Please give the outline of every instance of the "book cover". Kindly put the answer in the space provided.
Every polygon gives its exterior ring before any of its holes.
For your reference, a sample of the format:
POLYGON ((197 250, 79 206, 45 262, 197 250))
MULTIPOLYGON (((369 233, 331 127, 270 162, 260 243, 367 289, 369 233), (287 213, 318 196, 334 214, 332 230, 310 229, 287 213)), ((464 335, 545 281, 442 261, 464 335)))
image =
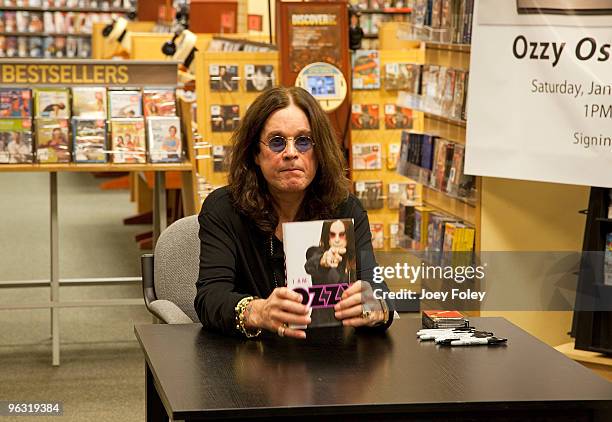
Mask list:
POLYGON ((389 226, 389 247, 392 249, 396 249, 400 247, 399 230, 399 224, 397 223, 390 223, 389 226))
POLYGON ((307 328, 341 326, 341 321, 336 320, 334 316, 334 307, 350 284, 356 281, 356 254, 354 228, 352 219, 283 223, 283 241, 286 263, 287 287, 302 295, 304 304, 311 308, 310 314, 312 321, 307 328))
POLYGON ((352 65, 353 71, 353 82, 352 87, 357 90, 380 89, 380 72, 379 55, 377 50, 356 50, 353 55, 353 61, 352 65))
POLYGON ((370 143, 368 144, 353 144, 352 149, 353 170, 380 170, 382 167, 381 143, 370 143))
POLYGON ((384 249, 384 223, 379 223, 373 222, 369 224, 372 237, 372 245, 373 249, 384 249))
POLYGON ((71 161, 71 155, 69 137, 69 125, 67 119, 58 119, 38 118, 36 121, 36 150, 37 162, 42 164, 53 163, 67 163, 71 161))
POLYGON ((442 88, 441 106, 443 115, 452 118, 454 111, 454 103, 456 80, 456 72, 454 69, 448 68, 444 75, 444 79, 440 85, 442 88))
POLYGON ((110 121, 111 137, 111 155, 113 163, 146 163, 145 131, 144 118, 134 118, 132 119, 114 119, 110 121))
POLYGON ((428 238, 429 216, 433 209, 423 206, 415 206, 415 234, 414 238, 415 242, 415 248, 419 250, 423 250, 427 247, 428 238))
POLYGON ((257 65, 249 64, 245 66, 246 92, 260 92, 272 87, 275 85, 274 65, 257 65))
POLYGON ((378 180, 374 181, 355 181, 355 190, 356 196, 361 202, 365 209, 379 209, 383 208, 383 186, 382 181, 378 180))
POLYGON ((0 119, 0 163, 33 163, 32 129, 31 119, 19 119, 7 118, 5 119, 0 119))
POLYGON ((68 88, 36 88, 34 91, 36 117, 40 117, 60 119, 69 118, 71 114, 70 107, 70 96, 68 88))
POLYGON ((109 115, 111 119, 116 118, 135 118, 143 116, 142 107, 142 98, 141 91, 137 90, 108 90, 108 101, 109 115))
POLYGON ((212 132, 230 132, 236 129, 238 126, 240 118, 239 114, 240 110, 239 105, 210 105, 211 117, 211 124, 212 132))
POLYGON ((0 88, 0 117, 32 117, 32 98, 30 89, 24 88, 0 88))
POLYGON ((435 141, 436 137, 426 134, 423 137, 422 146, 421 161, 420 166, 425 169, 431 171, 432 169, 432 163, 434 152, 435 141))
POLYGON ((408 204, 413 203, 416 199, 416 183, 412 182, 397 182, 393 183, 388 183, 388 209, 398 209, 400 204, 408 204))
POLYGON ((107 162, 106 119, 95 119, 74 117, 72 123, 73 141, 74 161, 78 163, 103 163, 107 162))
POLYGON ((465 99, 466 77, 467 73, 456 69, 455 74, 455 86, 451 108, 452 109, 451 116, 456 119, 462 119, 465 99))
POLYGON ((146 122, 148 133, 148 141, 149 161, 152 163, 177 162, 181 162, 183 157, 181 137, 181 130, 180 119, 177 117, 149 117, 146 122))
POLYGON ((40 58, 44 57, 44 43, 42 37, 30 37, 28 45, 29 53, 29 57, 34 58, 40 58))
POLYGON ((360 130, 379 129, 379 104, 353 104, 351 110, 351 128, 355 130, 360 130))
POLYGON ((72 90, 73 117, 77 117, 93 119, 105 119, 107 115, 106 96, 106 87, 74 87, 72 90))
POLYGON ((400 154, 400 143, 391 143, 387 145, 387 170, 396 170, 400 154))
POLYGON ((385 67, 384 90, 400 90, 407 91, 414 94, 418 93, 418 83, 420 71, 420 65, 408 63, 387 63, 385 67))
POLYGON ((147 89, 143 91, 143 97, 144 113, 145 117, 156 116, 160 116, 167 117, 176 116, 176 104, 175 89, 147 89))
POLYGON ((209 64, 210 88, 211 92, 233 92, 238 90, 238 65, 227 65, 209 64))
POLYGON ((463 145, 455 144, 454 146, 452 162, 451 168, 449 173, 448 182, 446 186, 446 191, 449 195, 457 197, 459 193, 459 185, 461 177, 463 173, 464 153, 464 149, 463 145))
POLYGON ((228 164, 229 154, 231 150, 231 145, 215 145, 212 147, 213 155, 213 172, 224 172, 228 171, 228 164))
POLYGON ((408 129, 412 128, 413 124, 412 110, 408 108, 398 106, 394 104, 386 104, 384 109, 385 113, 385 129, 408 129))

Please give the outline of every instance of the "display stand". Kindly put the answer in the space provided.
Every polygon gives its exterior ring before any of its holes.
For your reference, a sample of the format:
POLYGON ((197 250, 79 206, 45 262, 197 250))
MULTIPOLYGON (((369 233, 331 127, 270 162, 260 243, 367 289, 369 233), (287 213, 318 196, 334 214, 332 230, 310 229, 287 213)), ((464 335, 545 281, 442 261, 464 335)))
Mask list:
MULTIPOLYGON (((60 279, 58 205, 57 172, 113 172, 130 171, 134 172, 151 171, 155 173, 155 185, 153 201, 154 243, 166 226, 166 197, 164 173, 168 171, 181 171, 184 175, 185 198, 183 202, 192 214, 195 207, 192 177, 193 171, 193 144, 189 108, 178 102, 181 115, 188 152, 189 160, 181 163, 145 164, 116 164, 112 163, 96 164, 67 163, 63 164, 0 164, 0 172, 49 172, 50 212, 50 280, 0 281, 0 288, 37 287, 50 286, 50 300, 46 302, 4 305, 0 306, 0 310, 29 309, 51 309, 52 364, 57 367, 60 363, 60 336, 59 309, 69 307, 117 306, 128 305, 144 305, 142 298, 112 299, 65 301, 60 300, 60 286, 108 285, 141 281, 139 277, 93 278, 60 279)), ((6 60, 0 66, 16 66, 29 69, 35 74, 36 67, 53 65, 72 70, 72 75, 82 75, 94 68, 99 69, 115 68, 114 73, 120 65, 128 80, 120 85, 116 83, 100 83, 95 86, 164 87, 176 87, 177 62, 125 62, 89 60, 85 61, 10 61, 6 60)), ((37 83, 26 80, 0 80, 0 86, 65 86, 92 85, 83 82, 83 78, 64 79, 63 84, 37 83)), ((0 75, 7 75, 12 73, 0 68, 0 75)))

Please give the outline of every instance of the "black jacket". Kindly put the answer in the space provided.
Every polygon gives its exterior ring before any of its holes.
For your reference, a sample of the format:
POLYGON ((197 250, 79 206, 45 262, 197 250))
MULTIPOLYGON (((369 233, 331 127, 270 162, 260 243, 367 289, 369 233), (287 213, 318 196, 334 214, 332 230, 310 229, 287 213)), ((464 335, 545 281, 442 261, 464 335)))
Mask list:
MULTIPOLYGON (((263 233, 247 218, 239 213, 232 205, 227 187, 223 187, 212 192, 204 202, 199 217, 200 228, 199 235, 201 244, 199 277, 196 284, 197 292, 194 303, 197 314, 204 327, 230 334, 236 334, 234 308, 242 298, 249 296, 268 297, 275 287, 285 286, 284 273, 283 243, 273 236, 274 257, 270 253, 270 236, 263 233)), ((373 269, 376 265, 371 243, 371 236, 367 214, 360 202, 351 194, 335 213, 334 218, 353 218, 354 222, 357 254, 357 279, 371 282, 373 277, 373 269)), ((387 302, 391 311, 389 323, 376 329, 385 329, 392 323, 392 303, 387 302)))

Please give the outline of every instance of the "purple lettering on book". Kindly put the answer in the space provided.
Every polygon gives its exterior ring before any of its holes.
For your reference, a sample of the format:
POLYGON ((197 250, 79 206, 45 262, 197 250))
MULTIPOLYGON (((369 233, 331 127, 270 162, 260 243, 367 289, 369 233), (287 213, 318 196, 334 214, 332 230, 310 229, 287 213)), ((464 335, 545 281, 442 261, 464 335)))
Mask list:
POLYGON ((330 308, 336 305, 341 299, 342 294, 350 285, 346 283, 339 284, 314 285, 307 288, 303 287, 296 288, 293 290, 302 296, 302 304, 307 305, 311 308, 315 309, 324 308, 330 308))

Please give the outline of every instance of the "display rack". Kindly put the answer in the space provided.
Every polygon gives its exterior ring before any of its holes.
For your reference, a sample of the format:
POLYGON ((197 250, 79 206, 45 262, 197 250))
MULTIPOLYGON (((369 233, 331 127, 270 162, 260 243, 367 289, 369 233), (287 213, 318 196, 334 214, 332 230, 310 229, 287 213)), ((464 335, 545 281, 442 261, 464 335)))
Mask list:
MULTIPOLYGON (((77 163, 55 164, 0 164, 0 172, 49 172, 50 212, 50 280, 1 281, 0 287, 29 287, 50 286, 50 300, 43 302, 5 305, 0 306, 0 310, 29 309, 51 309, 52 364, 57 367, 60 363, 60 339, 59 308, 73 307, 144 305, 143 298, 73 301, 60 301, 60 285, 108 285, 141 281, 139 277, 130 277, 71 279, 60 279, 59 251, 58 194, 57 174, 61 172, 104 172, 149 171, 154 172, 155 184, 153 199, 153 211, 154 243, 167 224, 166 209, 165 171, 178 171, 183 173, 184 205, 188 214, 195 213, 195 198, 193 190, 193 175, 194 165, 190 107, 179 102, 181 122, 184 126, 183 132, 187 147, 187 158, 183 163, 143 164, 83 164, 77 163)), ((49 61, 33 60, 5 60, 0 66, 18 66, 22 68, 33 66, 65 66, 76 71, 76 75, 86 73, 93 68, 99 69, 115 67, 113 74, 117 72, 117 67, 122 67, 127 79, 121 83, 100 83, 95 86, 118 87, 139 87, 176 88, 178 63, 169 61, 163 62, 84 60, 49 61)), ((60 87, 84 85, 83 79, 65 79, 62 84, 36 83, 26 80, 0 80, 0 86, 23 87, 51 86, 60 87)), ((0 69, 2 77, 9 74, 0 69)))

